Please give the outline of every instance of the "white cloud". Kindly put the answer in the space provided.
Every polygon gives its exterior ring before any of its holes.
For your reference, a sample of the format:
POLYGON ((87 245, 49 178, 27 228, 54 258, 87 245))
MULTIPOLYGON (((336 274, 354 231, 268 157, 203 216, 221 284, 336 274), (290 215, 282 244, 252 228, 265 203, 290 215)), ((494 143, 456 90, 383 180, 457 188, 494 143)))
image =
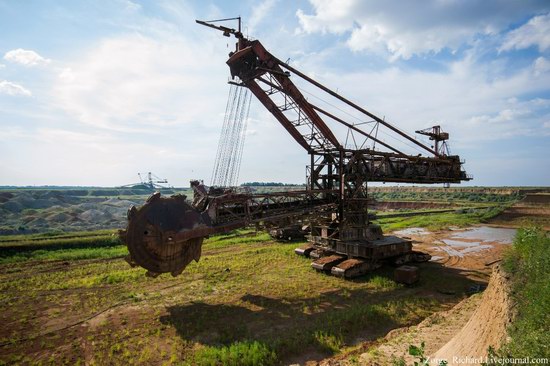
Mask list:
POLYGON ((2 69, 6 67, 4 64, 0 64, 0 69, 2 69))
POLYGON ((544 57, 541 56, 536 59, 533 65, 534 72, 535 76, 539 76, 544 73, 550 71, 550 61, 544 57))
POLYGON ((315 14, 311 15, 305 14, 303 10, 298 9, 296 14, 303 30, 308 33, 314 33, 319 32, 324 33, 329 32, 338 33, 342 33, 350 29, 353 25, 355 11, 359 8, 360 4, 354 0, 331 1, 329 0, 309 0, 315 10, 315 14))
MULTIPOLYGON (((180 186, 188 184, 190 178, 209 178, 213 159, 225 108, 227 92, 228 69, 224 62, 227 57, 226 40, 220 33, 197 28, 185 3, 178 1, 161 2, 159 16, 147 17, 139 11, 124 20, 123 28, 97 39, 85 42, 66 59, 56 58, 56 68, 50 68, 45 78, 48 85, 32 80, 34 89, 43 91, 30 109, 43 105, 42 114, 53 118, 45 122, 44 116, 29 118, 14 107, 7 124, 15 127, 19 121, 29 121, 29 136, 16 138, 1 146, 11 154, 0 165, 24 167, 19 173, 0 179, 7 183, 15 179, 20 185, 29 182, 42 182, 50 184, 118 184, 131 183, 136 172, 150 170, 169 179, 172 184, 180 186), (60 174, 53 176, 43 173, 47 169, 58 170, 60 174), (25 149, 25 154, 10 153, 25 149)), ((125 15, 132 9, 122 9, 125 15)), ((0 98, 0 103, 12 101, 0 98)))
MULTIPOLYGON (((534 97, 547 91, 550 84, 550 73, 543 73, 535 77, 533 67, 529 65, 519 70, 501 72, 498 66, 498 61, 481 63, 466 55, 462 60, 448 64, 448 70, 440 72, 410 69, 401 69, 395 66, 377 70, 364 70, 353 72, 342 70, 329 71, 324 65, 319 65, 315 60, 307 61, 298 67, 315 73, 317 81, 333 89, 337 86, 340 93, 363 106, 368 110, 410 134, 416 130, 438 124, 451 134, 451 145, 456 153, 467 154, 468 149, 477 147, 480 143, 488 141, 502 141, 520 135, 536 136, 540 134, 542 122, 550 118, 550 100, 534 97)), ((400 142, 381 132, 380 137, 406 152, 416 152, 400 142)), ((326 104, 318 105, 343 117, 351 123, 355 120, 326 104)), ((315 99, 314 103, 322 103, 315 99)))
POLYGON ((132 12, 134 12, 138 11, 142 9, 142 7, 140 4, 133 2, 130 0, 122 0, 122 4, 125 6, 125 10, 132 12))
POLYGON ((253 34, 256 32, 256 28, 269 13, 278 0, 263 0, 262 2, 254 6, 247 25, 249 34, 253 34))
POLYGON ((482 2, 470 1, 449 1, 433 0, 425 1, 420 5, 416 2, 406 2, 395 0, 372 2, 357 0, 310 0, 315 14, 307 14, 302 10, 297 11, 301 29, 307 33, 328 32, 339 34, 351 32, 346 44, 354 51, 366 50, 389 53, 391 60, 399 58, 407 59, 416 54, 436 53, 446 48, 456 50, 463 44, 472 42, 478 35, 494 35, 501 31, 519 18, 533 14, 546 7, 543 1, 531 0, 519 2, 509 2, 497 0, 487 0, 482 2))
POLYGON ((1 81, 0 82, 0 93, 9 95, 14 96, 31 96, 32 94, 29 90, 18 84, 9 81, 3 80, 1 81))
POLYGON ((58 76, 62 81, 67 82, 72 82, 75 80, 75 76, 73 70, 69 67, 65 68, 64 68, 59 72, 58 76))
POLYGON ((8 61, 18 63, 30 67, 35 66, 44 65, 48 64, 51 60, 44 58, 34 51, 30 50, 25 50, 20 48, 13 50, 9 51, 4 55, 4 59, 8 61))
POLYGON ((537 46, 540 51, 547 51, 550 47, 550 13, 543 15, 535 16, 522 26, 510 32, 506 37, 502 46, 500 47, 500 51, 506 51, 514 49, 524 49, 533 46, 537 46))
POLYGON ((480 133, 484 134, 484 140, 498 140, 509 137, 528 136, 539 136, 546 133, 540 130, 540 121, 546 115, 550 115, 550 99, 535 98, 535 99, 520 102, 516 101, 508 103, 503 110, 494 113, 490 115, 482 115, 474 116, 467 120, 467 124, 477 129, 481 128, 480 133))
MULTIPOLYGON (((3 98, 7 108, 14 111, 5 120, 13 126, 25 125, 25 129, 13 131, 15 138, 4 138, 1 147, 8 152, 3 168, 20 167, 19 184, 39 182, 54 184, 129 184, 136 172, 152 170, 175 185, 186 185, 189 178, 209 178, 226 102, 228 71, 225 62, 231 43, 218 32, 202 29, 194 24, 193 8, 188 2, 162 1, 154 17, 146 17, 147 11, 120 0, 117 4, 128 5, 114 14, 113 26, 121 18, 117 31, 102 33, 102 38, 84 42, 79 49, 66 53, 75 56, 63 61, 54 55, 56 65, 41 83, 29 76, 25 81, 37 97, 29 99, 3 98), (29 108, 18 107, 29 100, 29 108), (47 173, 52 170, 60 171, 54 176, 47 173)), ((292 56, 292 65, 408 132, 438 124, 451 134, 450 144, 453 152, 468 160, 467 169, 479 178, 489 158, 487 153, 530 156, 531 150, 515 145, 526 141, 517 135, 529 135, 529 143, 548 136, 550 127, 550 100, 535 97, 547 94, 550 77, 547 54, 521 69, 506 57, 477 57, 489 43, 493 46, 510 25, 540 13, 537 1, 507 2, 462 0, 428 0, 421 6, 407 2, 369 2, 356 0, 328 1, 314 0, 312 11, 298 10, 302 33, 289 42, 286 33, 263 32, 257 19, 255 26, 265 46, 282 59, 292 56), (475 45, 457 56, 460 60, 453 62, 442 61, 437 71, 430 70, 432 63, 400 69, 401 63, 389 65, 371 64, 370 55, 356 54, 351 67, 347 62, 348 48, 373 51, 393 59, 435 52, 444 48, 460 49, 466 41, 475 45), (340 34, 339 39, 318 37, 323 32, 340 34), (494 38, 479 37, 480 34, 498 35, 494 38), (316 33, 314 38, 303 33, 316 33)), ((303 181, 307 156, 265 108, 253 101, 240 181, 262 180, 303 181)), ((261 17, 273 11, 273 0, 259 0, 261 10, 250 10, 261 17)), ((287 29, 293 20, 282 17, 261 20, 272 22, 287 29)), ((511 183, 509 175, 500 181, 496 174, 477 184, 511 183)), ((379 138, 397 145, 402 144, 380 132, 379 138)), ((222 18, 213 9, 212 14, 199 16, 207 19, 222 18)), ((10 176, 1 176, 8 183, 10 176)))
POLYGON ((11 126, 7 125, 9 126, 3 126, 2 129, 2 134, 0 134, 0 141, 5 142, 12 140, 11 141, 22 138, 27 138, 29 135, 28 131, 26 131, 20 127, 18 126, 11 126))
MULTIPOLYGON (((34 129, 8 128, 0 136, 2 146, 19 153, 15 154, 7 154, 0 164, 17 171, 7 176, 0 177, 1 184, 8 184, 14 180, 20 180, 20 185, 39 181, 43 184, 52 184, 89 185, 93 182, 98 183, 98 178, 111 185, 121 185, 135 181, 137 171, 151 169, 157 174, 164 176, 166 172, 170 172, 170 168, 178 167, 189 158, 183 155, 180 149, 165 146, 164 141, 149 141, 145 143, 133 140, 104 131, 96 131, 92 129, 84 129, 80 126, 75 130, 59 128, 46 128, 42 127, 34 129), (53 170, 57 174, 50 174, 53 170)), ((169 181, 180 186, 189 182, 174 180, 169 181)))
MULTIPOLYGON (((226 96, 223 86, 226 71, 221 61, 225 58, 223 46, 215 50, 215 45, 199 45, 191 40, 174 37, 155 39, 141 35, 126 35, 105 39, 88 51, 84 57, 71 62, 59 73, 57 82, 52 92, 52 97, 57 105, 83 123, 103 128, 122 131, 142 131, 183 124, 201 119, 205 112, 210 110, 214 98, 226 96), (212 93, 212 85, 219 85, 220 94, 212 93)), ((223 109, 224 101, 220 100, 219 106, 223 109)))

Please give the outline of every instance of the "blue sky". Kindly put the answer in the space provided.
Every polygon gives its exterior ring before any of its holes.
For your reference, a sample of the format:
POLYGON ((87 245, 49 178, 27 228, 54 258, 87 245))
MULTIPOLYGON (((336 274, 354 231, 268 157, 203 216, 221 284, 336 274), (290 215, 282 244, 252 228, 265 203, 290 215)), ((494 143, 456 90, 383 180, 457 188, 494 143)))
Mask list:
MULTIPOLYGON (((187 185, 190 178, 210 179, 228 91, 228 71, 225 61, 235 40, 222 37, 220 33, 195 24, 194 20, 242 16, 245 34, 261 41, 272 53, 406 131, 412 134, 414 130, 438 124, 451 133, 450 148, 466 161, 465 169, 476 178, 469 185, 550 185, 550 3, 546 1, 448 0, 402 1, 326 0, 294 1, 272 0, 248 1, 50 1, 0 1, 0 185, 90 185, 113 186, 136 182, 138 172, 152 171, 177 186, 187 185)), ((307 155, 257 101, 253 102, 239 181, 267 181, 304 182, 307 155)))

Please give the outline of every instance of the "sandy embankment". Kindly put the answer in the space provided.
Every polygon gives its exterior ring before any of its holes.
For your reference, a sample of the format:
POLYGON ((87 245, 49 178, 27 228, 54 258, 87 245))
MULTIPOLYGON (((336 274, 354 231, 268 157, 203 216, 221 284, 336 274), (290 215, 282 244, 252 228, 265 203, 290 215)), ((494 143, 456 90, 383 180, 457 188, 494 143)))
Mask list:
MULTIPOLYGON (((492 273, 487 289, 482 293, 476 294, 465 299, 451 309, 433 314, 417 325, 411 327, 396 329, 390 332, 376 348, 360 355, 358 360, 360 365, 390 365, 402 357, 408 366, 419 359, 408 354, 409 344, 420 346, 421 341, 425 343, 425 354, 430 357, 430 365, 438 365, 440 360, 444 359, 448 361, 448 365, 476 364, 476 360, 486 357, 489 346, 498 349, 506 339, 506 330, 512 319, 512 307, 509 295, 509 286, 508 281, 499 266, 495 266, 492 273)), ((352 365, 346 359, 338 362, 319 363, 321 365, 352 365)))
POLYGON ((453 365, 464 364, 466 359, 477 359, 486 357, 490 346, 497 349, 505 342, 507 335, 506 330, 512 321, 513 317, 512 308, 512 303, 509 295, 510 291, 508 281, 501 268, 497 266, 494 269, 488 286, 483 295, 479 306, 474 312, 470 319, 458 333, 434 354, 432 358, 439 359, 446 359, 449 365, 453 365))

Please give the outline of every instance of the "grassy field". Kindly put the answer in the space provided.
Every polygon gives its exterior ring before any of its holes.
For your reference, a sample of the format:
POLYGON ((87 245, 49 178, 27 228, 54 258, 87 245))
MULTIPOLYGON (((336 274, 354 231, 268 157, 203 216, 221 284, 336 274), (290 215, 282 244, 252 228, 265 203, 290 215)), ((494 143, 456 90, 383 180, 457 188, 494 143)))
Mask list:
POLYGON ((143 276, 146 270, 129 267, 122 258, 127 250, 110 231, 50 235, 6 236, 0 242, 0 321, 3 325, 0 341, 0 364, 132 364, 155 365, 274 365, 327 356, 344 351, 363 341, 375 340, 394 328, 417 323, 429 314, 457 303, 472 282, 459 273, 429 262, 422 266, 422 280, 417 287, 405 287, 392 281, 392 268, 385 268, 351 282, 317 273, 310 268, 308 259, 296 256, 293 251, 299 243, 275 243, 263 232, 244 231, 213 237, 205 242, 200 262, 191 264, 177 279, 166 274, 154 279, 143 276), (453 295, 444 295, 434 289, 440 281, 452 282, 458 291, 453 295))
POLYGON ((471 192, 466 192, 460 189, 451 188, 444 190, 431 190, 421 191, 406 188, 394 189, 389 188, 384 190, 374 189, 370 192, 373 198, 380 201, 411 201, 415 202, 422 201, 439 202, 454 203, 458 204, 463 203, 504 203, 515 202, 523 197, 522 191, 516 188, 513 192, 504 194, 491 192, 491 188, 480 187, 476 189, 474 187, 471 192))
MULTIPOLYGON (((71 232, 51 229, 48 233, 0 236, 0 364, 60 364, 225 365, 280 365, 352 352, 363 342, 375 341, 392 329, 415 324, 434 312, 450 307, 462 298, 473 283, 463 272, 433 263, 421 264, 421 281, 415 288, 398 285, 392 280, 393 268, 384 268, 352 282, 317 273, 310 268, 310 260, 294 255, 293 250, 302 243, 279 243, 272 241, 266 233, 243 230, 205 240, 201 262, 193 262, 177 279, 165 274, 154 279, 145 277, 145 269, 131 268, 122 258, 128 253, 113 230, 71 232)), ((508 197, 498 194, 485 198, 470 192, 443 193, 429 200, 451 201, 458 211, 433 213, 407 217, 381 217, 378 222, 386 232, 411 227, 426 227, 431 230, 445 229, 450 226, 467 226, 490 220, 513 203, 518 196, 508 197)), ((103 190, 91 192, 69 191, 73 195, 86 194, 93 198, 110 192, 103 190)), ((108 208, 126 197, 119 191, 117 200, 97 199, 108 208)), ((435 210, 429 208, 403 209, 391 211, 404 213, 435 210)), ((410 192, 392 199, 406 200, 410 192)), ((80 210, 90 209, 85 202, 80 210)))
POLYGON ((512 279, 512 295, 516 305, 517 316, 509 332, 509 342, 498 352, 498 356, 511 358, 536 357, 543 357, 550 358, 550 335, 548 328, 550 321, 550 238, 547 233, 539 228, 528 228, 519 231, 512 247, 507 254, 504 261, 504 268, 510 275, 512 279))
POLYGON ((382 215, 376 222, 381 225, 383 231, 388 231, 397 230, 409 227, 424 227, 433 230, 441 230, 452 226, 457 227, 465 227, 485 222, 498 215, 505 210, 506 205, 482 208, 459 210, 455 212, 434 213, 408 217, 392 217, 384 218, 382 215))

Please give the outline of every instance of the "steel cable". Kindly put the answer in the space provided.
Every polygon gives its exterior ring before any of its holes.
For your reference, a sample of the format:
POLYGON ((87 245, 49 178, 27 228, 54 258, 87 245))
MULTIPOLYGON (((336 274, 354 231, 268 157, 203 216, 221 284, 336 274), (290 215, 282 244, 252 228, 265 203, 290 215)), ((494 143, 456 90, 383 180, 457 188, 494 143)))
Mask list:
POLYGON ((223 187, 234 186, 237 184, 248 120, 251 99, 251 95, 247 88, 231 85, 218 146, 213 170, 211 178, 211 185, 223 187))

